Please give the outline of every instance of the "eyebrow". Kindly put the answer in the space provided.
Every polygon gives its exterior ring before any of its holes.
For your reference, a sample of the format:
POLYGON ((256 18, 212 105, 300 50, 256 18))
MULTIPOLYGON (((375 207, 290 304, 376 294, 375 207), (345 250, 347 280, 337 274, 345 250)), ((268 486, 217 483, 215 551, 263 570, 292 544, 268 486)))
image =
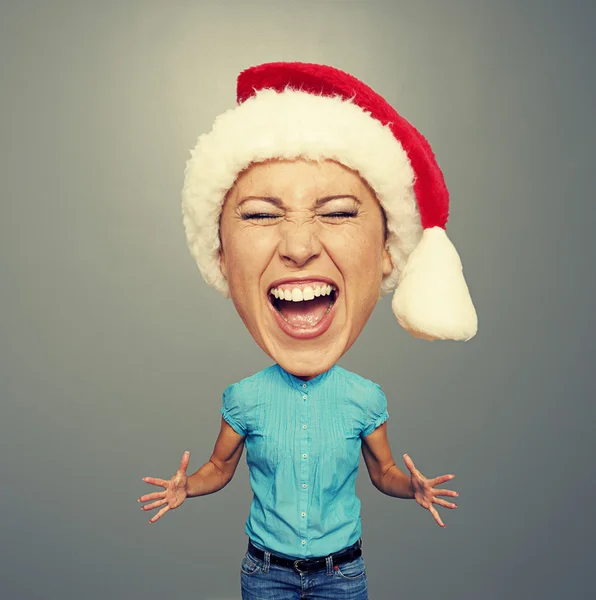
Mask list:
POLYGON ((316 200, 315 205, 316 208, 319 208, 330 201, 337 199, 349 198, 355 201, 358 205, 362 205, 361 204, 360 200, 356 197, 352 195, 348 194, 338 194, 340 195, 335 195, 323 197, 316 200))
MULTIPOLYGON (((354 200, 359 205, 361 205, 361 201, 355 196, 348 194, 339 194, 318 198, 315 202, 315 208, 319 208, 333 200, 347 198, 354 200)), ((259 200, 268 202, 279 208, 283 208, 284 204, 282 200, 276 197, 266 196, 246 196, 239 202, 238 207, 250 200, 259 200)))
POLYGON ((259 200, 271 203, 272 204, 279 208, 283 208, 283 203, 280 198, 265 196, 247 196, 242 198, 242 199, 238 204, 238 206, 242 206, 246 202, 250 200, 259 200))

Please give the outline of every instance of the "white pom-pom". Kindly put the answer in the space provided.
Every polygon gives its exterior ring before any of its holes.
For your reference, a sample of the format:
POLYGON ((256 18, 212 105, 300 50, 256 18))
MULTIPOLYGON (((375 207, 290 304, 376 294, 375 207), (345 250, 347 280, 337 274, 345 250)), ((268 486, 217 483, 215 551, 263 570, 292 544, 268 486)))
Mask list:
POLYGON ((471 339, 477 332, 478 320, 463 273, 460 257, 443 229, 439 227, 424 229, 421 241, 411 253, 403 270, 392 301, 392 309, 400 325, 414 336, 432 340, 437 339, 446 339, 464 341, 471 339))

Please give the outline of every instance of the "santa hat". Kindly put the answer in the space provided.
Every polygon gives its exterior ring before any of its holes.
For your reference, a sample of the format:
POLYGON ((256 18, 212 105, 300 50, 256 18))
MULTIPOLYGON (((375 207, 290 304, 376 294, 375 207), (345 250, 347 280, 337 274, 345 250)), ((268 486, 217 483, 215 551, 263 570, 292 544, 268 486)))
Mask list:
POLYGON ((418 338, 468 340, 477 332, 477 317, 463 274, 460 257, 445 233, 450 198, 442 174, 427 140, 378 94, 353 76, 329 66, 311 64, 278 62, 252 67, 240 73, 237 83, 237 106, 217 117, 210 132, 200 136, 186 167, 182 201, 183 221, 190 249, 205 280, 227 297, 230 291, 219 267, 219 220, 224 199, 240 173, 252 164, 272 159, 289 159, 334 160, 359 173, 374 191, 387 217, 387 247, 394 266, 393 272, 382 281, 381 295, 396 289, 391 306, 401 326, 418 338))

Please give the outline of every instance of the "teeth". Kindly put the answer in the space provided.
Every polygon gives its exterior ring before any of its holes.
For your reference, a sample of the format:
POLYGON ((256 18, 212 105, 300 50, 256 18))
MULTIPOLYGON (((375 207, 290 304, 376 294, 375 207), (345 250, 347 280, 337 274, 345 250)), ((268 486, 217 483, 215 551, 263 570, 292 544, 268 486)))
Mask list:
POLYGON ((329 295, 336 289, 333 286, 326 284, 311 286, 307 286, 303 289, 297 288, 288 289, 290 288, 272 288, 269 293, 277 299, 282 299, 288 301, 299 302, 305 300, 311 300, 317 297, 329 295))

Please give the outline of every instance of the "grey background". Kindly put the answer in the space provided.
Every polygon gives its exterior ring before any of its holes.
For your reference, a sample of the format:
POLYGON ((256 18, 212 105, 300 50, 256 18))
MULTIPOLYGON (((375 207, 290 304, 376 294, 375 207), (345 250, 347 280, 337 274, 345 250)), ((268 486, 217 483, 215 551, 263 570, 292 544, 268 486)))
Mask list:
POLYGON ((398 327, 385 297, 341 365, 381 384, 389 398, 390 440, 398 465, 407 451, 427 477, 454 471, 460 508, 441 512, 448 528, 437 528, 428 513, 410 502, 380 495, 362 469, 357 488, 363 504, 365 550, 372 599, 405 598, 456 600, 593 598, 594 538, 594 309, 596 245, 594 241, 595 9, 592 2, 442 0, 381 2, 335 1, 218 2, 96 1, 3 1, 0 14, 0 541, 0 597, 4 599, 129 599, 188 598, 228 600, 239 598, 239 565, 246 543, 243 527, 251 498, 244 458, 230 486, 214 496, 192 499, 153 526, 135 498, 154 489, 141 481, 141 476, 171 477, 185 449, 191 450, 190 473, 208 459, 219 427, 221 394, 226 385, 271 364, 244 329, 232 306, 203 282, 186 246, 179 205, 184 165, 199 133, 208 130, 215 116, 234 104, 235 75, 246 66, 274 59, 323 62, 348 70, 381 93, 428 137, 444 171, 453 201, 448 231, 460 254, 480 319, 479 335, 467 344, 417 341, 398 327))

